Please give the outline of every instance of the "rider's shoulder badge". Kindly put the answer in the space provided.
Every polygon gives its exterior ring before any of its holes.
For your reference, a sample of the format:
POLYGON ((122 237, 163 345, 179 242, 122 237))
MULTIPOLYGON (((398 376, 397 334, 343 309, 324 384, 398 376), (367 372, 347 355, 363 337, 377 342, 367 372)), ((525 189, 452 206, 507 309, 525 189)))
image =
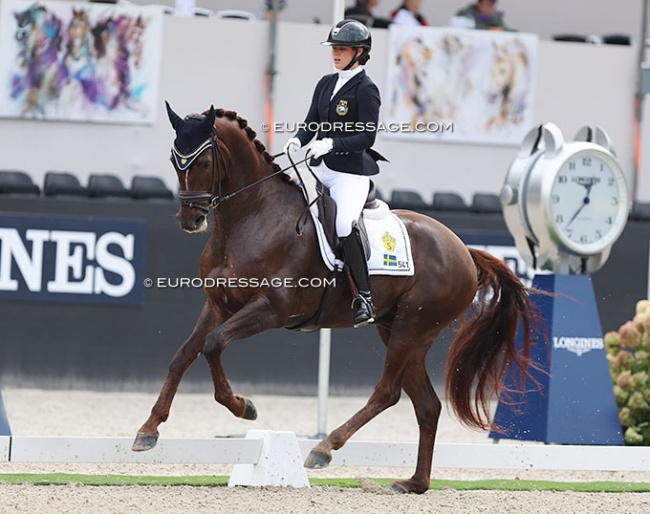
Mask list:
POLYGON ((348 111, 348 101, 346 100, 340 99, 336 107, 336 111, 338 115, 343 116, 347 115, 348 111))

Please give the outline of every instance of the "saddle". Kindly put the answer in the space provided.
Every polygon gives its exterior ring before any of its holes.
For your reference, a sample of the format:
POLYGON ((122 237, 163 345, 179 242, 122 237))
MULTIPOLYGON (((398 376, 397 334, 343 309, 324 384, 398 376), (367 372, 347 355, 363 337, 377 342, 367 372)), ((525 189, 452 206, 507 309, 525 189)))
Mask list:
MULTIPOLYGON (((315 204, 318 213, 318 217, 326 240, 338 260, 343 261, 341 246, 341 242, 336 233, 336 221, 337 205, 330 195, 328 188, 310 171, 304 178, 311 180, 311 189, 301 177, 300 184, 296 183, 304 192, 308 204, 306 212, 308 214, 311 205, 315 204), (310 201, 310 189, 312 194, 316 195, 315 199, 310 201)), ((321 319, 327 316, 335 306, 331 299, 332 293, 331 288, 327 287, 317 311, 312 318, 301 324, 288 328, 308 332, 319 330, 321 326, 321 319)), ((358 224, 363 250, 367 261, 370 256, 370 245, 366 228, 363 219, 363 210, 368 209, 378 208, 375 186, 371 179, 367 198, 358 220, 358 224)), ((338 287, 342 287, 344 278, 341 268, 336 268, 331 271, 329 278, 335 280, 338 287)))
MULTIPOLYGON (((316 188, 318 195, 316 202, 320 220, 323 226, 325 236, 336 257, 342 260, 340 240, 336 233, 336 220, 337 206, 335 202, 329 194, 329 189, 316 178, 316 188)), ((363 210, 374 209, 379 207, 376 196, 376 188, 374 182, 370 179, 370 186, 367 198, 362 211, 358 219, 358 225, 360 232, 363 248, 367 261, 370 257, 370 246, 366 229, 363 218, 363 210)))
MULTIPOLYGON (((295 175, 287 175, 287 179, 300 189, 305 197, 306 209, 297 222, 296 229, 298 234, 302 234, 302 227, 308 217, 312 216, 316 224, 321 255, 330 272, 329 278, 335 280, 336 287, 326 287, 321 302, 315 314, 308 320, 294 326, 285 327, 293 330, 312 331, 321 329, 321 320, 326 319, 338 305, 337 288, 344 287, 345 273, 341 265, 343 261, 340 242, 336 232, 336 205, 326 188, 312 172, 301 173, 297 169, 295 175)), ((408 236, 402 222, 389 212, 387 205, 376 197, 375 183, 371 182, 362 214, 359 218, 359 228, 365 253, 370 265, 374 259, 373 269, 375 274, 412 276, 414 272, 408 236), (406 263, 406 267, 397 267, 398 259, 406 263), (397 243, 403 254, 395 251, 395 243, 397 243), (369 231, 364 221, 364 214, 368 221, 369 231), (374 246, 371 257, 370 248, 374 246), (370 236, 374 239, 371 245, 370 236)))

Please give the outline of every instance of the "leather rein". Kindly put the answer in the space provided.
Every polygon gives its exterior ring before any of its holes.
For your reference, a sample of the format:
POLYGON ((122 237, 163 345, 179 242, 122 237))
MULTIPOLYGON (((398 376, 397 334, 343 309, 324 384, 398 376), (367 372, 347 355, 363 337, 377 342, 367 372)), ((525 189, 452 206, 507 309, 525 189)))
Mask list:
MULTIPOLYGON (((291 164, 288 166, 258 180, 222 197, 221 187, 222 177, 222 168, 225 175, 226 165, 222 152, 219 146, 216 131, 213 131, 211 149, 212 147, 213 163, 209 191, 180 191, 177 195, 182 206, 199 209, 207 213, 215 209, 222 203, 234 197, 240 193, 292 168, 299 174, 296 165, 306 162, 311 157, 306 157, 302 161, 294 162, 289 154, 287 155, 291 164), (214 191, 215 174, 217 185, 217 194, 213 196, 214 191)), ((282 152, 273 156, 274 159, 286 153, 282 152)))

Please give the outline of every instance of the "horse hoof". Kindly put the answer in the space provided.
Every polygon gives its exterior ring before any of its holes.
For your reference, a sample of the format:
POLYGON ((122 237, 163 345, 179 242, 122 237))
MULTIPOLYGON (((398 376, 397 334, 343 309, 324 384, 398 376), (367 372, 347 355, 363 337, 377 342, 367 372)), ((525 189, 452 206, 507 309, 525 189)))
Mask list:
POLYGON ((402 483, 398 482, 391 482, 393 483, 389 484, 389 489, 393 492, 399 494, 405 494, 410 492, 402 483))
POLYGON ((248 420, 256 420, 258 416, 257 410, 254 405, 250 399, 246 399, 246 403, 244 413, 243 412, 242 418, 248 420))
POLYGON ((326 467, 331 463, 332 457, 324 452, 312 450, 305 461, 304 467, 311 469, 321 469, 326 467))
POLYGON ((389 489, 394 493, 401 494, 415 493, 416 494, 423 494, 429 488, 425 488, 415 487, 409 486, 408 482, 404 481, 397 481, 393 482, 389 485, 389 489))
POLYGON ((158 434, 152 434, 138 433, 136 437, 132 447, 132 451, 137 452, 150 450, 156 446, 158 438, 158 434))

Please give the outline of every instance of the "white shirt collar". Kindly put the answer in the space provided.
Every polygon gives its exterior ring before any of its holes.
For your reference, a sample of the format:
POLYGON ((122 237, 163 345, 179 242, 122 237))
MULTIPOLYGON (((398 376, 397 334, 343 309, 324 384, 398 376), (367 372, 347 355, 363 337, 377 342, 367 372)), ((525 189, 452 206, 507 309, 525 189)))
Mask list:
POLYGON ((359 66, 354 69, 348 70, 338 70, 339 80, 344 81, 346 81, 362 71, 363 71, 363 66, 359 66))
POLYGON ((363 70, 363 66, 358 66, 357 68, 350 70, 338 70, 338 79, 332 92, 331 99, 335 96, 344 84, 357 74, 363 70))

